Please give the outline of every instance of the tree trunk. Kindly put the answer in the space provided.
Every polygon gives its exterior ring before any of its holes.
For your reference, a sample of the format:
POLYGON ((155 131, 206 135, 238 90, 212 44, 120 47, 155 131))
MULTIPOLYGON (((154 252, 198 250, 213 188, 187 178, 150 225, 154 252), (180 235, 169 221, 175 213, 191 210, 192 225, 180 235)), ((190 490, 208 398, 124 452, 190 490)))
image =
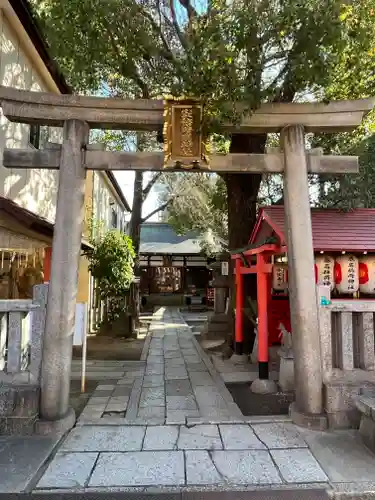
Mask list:
MULTIPOLYGON (((262 174, 228 174, 224 176, 227 188, 228 204, 228 217, 229 249, 236 249, 247 245, 256 220, 257 210, 257 198, 262 178, 262 174)), ((264 153, 264 149, 266 142, 266 135, 233 134, 231 142, 230 153, 264 153)), ((244 316, 243 322, 244 332, 244 352, 251 352, 254 338, 254 329, 253 324, 244 316)), ((244 293, 254 299, 256 298, 256 280, 252 275, 248 275, 244 281, 244 293)), ((228 347, 232 348, 234 333, 234 322, 233 320, 231 331, 228 332, 227 343, 228 347)), ((231 279, 230 302, 233 305, 233 297, 235 297, 234 279, 231 279)), ((234 320, 233 306, 231 312, 234 320)), ((233 266, 231 268, 233 272, 233 266)))
MULTIPOLYGON (((132 239, 135 252, 136 255, 135 260, 134 273, 136 277, 139 277, 140 265, 139 267, 140 236, 142 217, 143 191, 143 171, 135 171, 132 211, 129 230, 129 234, 132 239)), ((129 298, 129 305, 130 313, 136 326, 137 324, 138 326, 140 310, 140 301, 139 297, 140 293, 138 283, 132 283, 129 298)))

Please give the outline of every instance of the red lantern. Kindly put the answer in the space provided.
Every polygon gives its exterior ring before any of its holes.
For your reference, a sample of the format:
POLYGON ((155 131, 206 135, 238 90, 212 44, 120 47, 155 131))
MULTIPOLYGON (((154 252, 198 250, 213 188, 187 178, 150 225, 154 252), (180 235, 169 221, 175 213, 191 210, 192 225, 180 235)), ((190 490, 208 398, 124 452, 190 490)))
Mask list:
POLYGON ((360 259, 359 268, 359 276, 360 292, 366 294, 375 294, 375 256, 368 256, 360 259))

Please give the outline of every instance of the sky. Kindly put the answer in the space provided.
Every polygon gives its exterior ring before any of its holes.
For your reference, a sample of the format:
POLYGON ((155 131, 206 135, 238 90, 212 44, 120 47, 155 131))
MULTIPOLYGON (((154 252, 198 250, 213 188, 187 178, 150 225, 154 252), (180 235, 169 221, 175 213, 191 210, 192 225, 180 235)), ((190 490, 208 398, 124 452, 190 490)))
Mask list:
MULTIPOLYGON (((130 171, 113 171, 114 174, 131 208, 134 197, 133 196, 134 172, 130 171)), ((158 192, 160 190, 156 184, 146 199, 143 205, 142 217, 148 216, 147 215, 159 206, 158 197, 158 192)), ((159 220, 160 213, 151 217, 148 221, 154 222, 159 220)), ((128 214, 128 219, 130 218, 130 214, 128 214)))

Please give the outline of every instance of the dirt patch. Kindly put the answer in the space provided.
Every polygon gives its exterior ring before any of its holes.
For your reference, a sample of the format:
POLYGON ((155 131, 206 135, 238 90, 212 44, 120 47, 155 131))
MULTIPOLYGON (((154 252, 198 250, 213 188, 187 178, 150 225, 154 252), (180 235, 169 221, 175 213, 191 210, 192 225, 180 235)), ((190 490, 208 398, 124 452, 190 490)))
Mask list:
POLYGON ((81 393, 81 380, 72 380, 70 390, 70 406, 75 410, 77 419, 81 413, 86 405, 89 398, 95 390, 100 381, 92 380, 86 380, 85 393, 81 393))
MULTIPOLYGON (((89 336, 87 343, 87 359, 102 360, 134 361, 140 360, 141 353, 144 343, 144 339, 126 339, 103 336, 89 336)), ((78 359, 82 358, 82 346, 75 346, 73 349, 73 358, 78 359)))
POLYGON ((244 383, 246 384, 226 384, 227 387, 236 403, 244 415, 249 416, 272 415, 287 415, 289 412, 289 406, 294 400, 294 393, 285 393, 281 392, 270 394, 256 394, 250 391, 250 384, 244 383))

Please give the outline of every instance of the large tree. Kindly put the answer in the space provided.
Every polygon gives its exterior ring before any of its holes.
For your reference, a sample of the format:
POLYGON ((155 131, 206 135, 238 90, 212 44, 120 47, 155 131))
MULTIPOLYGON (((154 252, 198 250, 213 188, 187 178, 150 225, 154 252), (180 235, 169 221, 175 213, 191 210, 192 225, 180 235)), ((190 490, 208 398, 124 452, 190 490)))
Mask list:
MULTIPOLYGON (((165 94, 184 95, 201 98, 207 107, 208 126, 215 131, 215 125, 225 118, 238 119, 231 105, 242 100, 251 111, 265 101, 291 101, 304 92, 328 85, 339 54, 345 49, 350 26, 346 21, 346 5, 336 0, 284 0, 236 0, 232 2, 214 0, 198 5, 189 0, 80 0, 35 0, 41 18, 44 23, 52 50, 76 90, 148 98, 165 94)), ((228 174, 223 176, 227 188, 229 247, 242 246, 247 239, 255 219, 257 197, 261 181, 261 175, 228 174)), ((230 148, 231 152, 262 152, 266 141, 265 135, 232 134, 230 148)), ((364 27, 360 25, 352 37, 356 41, 355 50, 359 53, 364 27)), ((366 1, 353 3, 353 8, 359 11, 366 1)))
MULTIPOLYGON (((345 44, 343 50, 338 54, 337 63, 332 69, 331 76, 328 83, 321 91, 321 97, 326 100, 362 98, 375 95, 375 8, 365 0, 357 0, 347 4, 340 15, 346 29, 342 32, 345 44)), ((318 205, 325 207, 333 207, 347 209, 358 207, 375 207, 375 139, 373 135, 375 131, 375 114, 373 110, 357 130, 351 133, 317 136, 313 138, 313 145, 322 147, 326 154, 358 155, 360 166, 359 175, 347 176, 329 176, 325 175, 315 179, 318 205)))

